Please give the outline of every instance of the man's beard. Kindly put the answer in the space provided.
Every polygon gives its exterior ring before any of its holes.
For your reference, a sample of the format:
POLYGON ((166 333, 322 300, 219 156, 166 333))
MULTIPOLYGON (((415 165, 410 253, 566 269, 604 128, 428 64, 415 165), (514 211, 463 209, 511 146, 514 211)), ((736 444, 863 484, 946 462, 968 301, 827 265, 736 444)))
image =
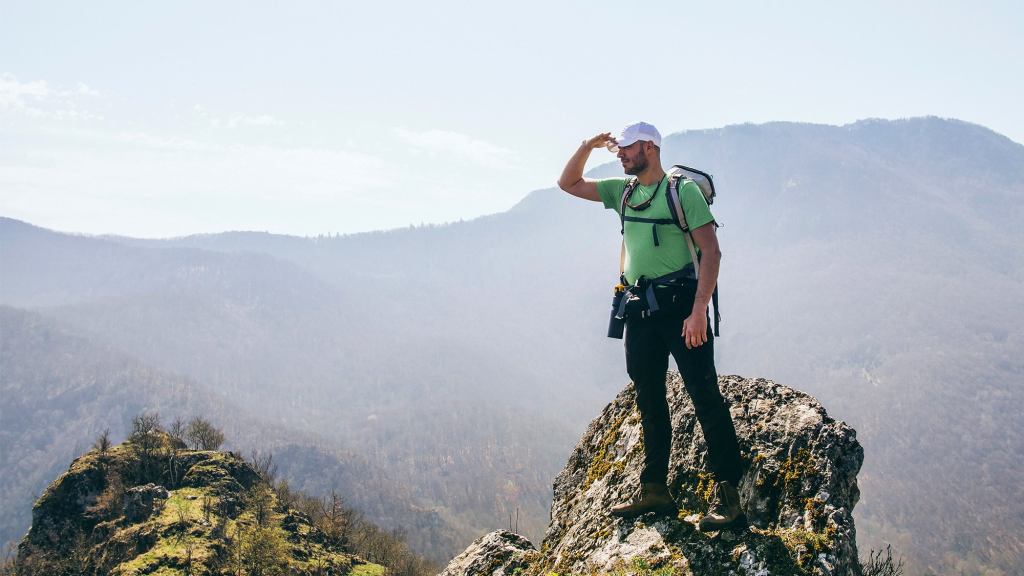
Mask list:
POLYGON ((631 162, 631 167, 625 169, 625 173, 628 175, 634 176, 639 174, 646 170, 649 164, 645 156, 639 154, 636 159, 631 162))

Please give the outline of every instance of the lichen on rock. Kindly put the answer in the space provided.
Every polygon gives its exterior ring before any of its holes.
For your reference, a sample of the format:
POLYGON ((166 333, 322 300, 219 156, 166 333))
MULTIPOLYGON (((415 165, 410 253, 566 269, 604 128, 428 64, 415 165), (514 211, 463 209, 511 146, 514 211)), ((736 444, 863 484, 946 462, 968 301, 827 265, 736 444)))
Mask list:
POLYGON ((503 530, 499 530, 488 534, 476 540, 462 553, 452 560, 440 576, 470 575, 509 576, 520 573, 537 554, 531 542, 522 536, 503 530))
POLYGON ((334 544, 304 514, 281 504, 272 488, 241 457, 225 452, 188 450, 165 439, 154 443, 156 448, 144 453, 129 442, 99 452, 94 450, 75 460, 66 473, 53 482, 34 506, 32 527, 19 546, 17 562, 23 573, 62 576, 85 574, 133 575, 146 574, 233 575, 250 563, 262 565, 266 574, 382 574, 385 568, 365 561, 334 544))
POLYGON ((169 494, 166 488, 152 483, 131 488, 125 492, 122 507, 125 518, 130 522, 138 522, 146 519, 162 506, 163 502, 169 498, 169 494))
MULTIPOLYGON (((847 576, 860 574, 852 511, 859 497, 856 478, 864 456, 853 429, 831 418, 813 397, 768 380, 723 376, 718 383, 729 404, 746 466, 739 488, 750 527, 705 534, 695 528, 700 512, 706 511, 714 479, 706 467, 706 443, 678 373, 670 373, 667 384, 673 431, 669 486, 680 507, 679 517, 656 517, 652 514, 625 521, 609 516, 610 507, 636 497, 643 460, 642 435, 632 384, 626 387, 592 422, 554 481, 551 519, 539 552, 521 544, 515 567, 523 575, 619 573, 847 576)), ((509 541, 509 533, 487 535, 450 563, 444 576, 511 573, 491 548, 477 545, 492 538, 509 541), (496 565, 496 572, 479 570, 496 565)))

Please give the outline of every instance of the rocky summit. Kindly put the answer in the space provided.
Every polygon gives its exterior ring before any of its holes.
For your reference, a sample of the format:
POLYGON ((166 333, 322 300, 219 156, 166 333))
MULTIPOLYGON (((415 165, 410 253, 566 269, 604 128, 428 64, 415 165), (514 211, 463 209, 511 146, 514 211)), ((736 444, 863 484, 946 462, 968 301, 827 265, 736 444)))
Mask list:
POLYGON ((526 539, 502 530, 486 535, 449 563, 442 575, 580 574, 779 575, 847 576, 861 574, 852 511, 859 497, 856 477, 864 456, 853 428, 831 418, 813 397, 768 380, 721 376, 718 383, 730 406, 746 467, 739 489, 749 526, 705 534, 696 529, 697 520, 708 507, 715 482, 706 465, 706 445, 692 406, 678 373, 671 373, 667 383, 673 430, 669 486, 680 508, 677 517, 656 517, 653 513, 624 521, 609 515, 610 507, 637 497, 643 457, 642 433, 632 385, 627 386, 590 425, 555 481, 550 523, 539 551, 526 539))
POLYGON ((288 506, 255 468, 235 454, 210 450, 190 450, 163 432, 151 432, 119 445, 94 449, 74 461, 67 472, 53 482, 34 505, 32 526, 19 547, 12 573, 20 576, 139 575, 145 574, 178 575, 278 574, 379 576, 385 567, 369 563, 345 551, 344 543, 315 526, 307 515, 288 506))

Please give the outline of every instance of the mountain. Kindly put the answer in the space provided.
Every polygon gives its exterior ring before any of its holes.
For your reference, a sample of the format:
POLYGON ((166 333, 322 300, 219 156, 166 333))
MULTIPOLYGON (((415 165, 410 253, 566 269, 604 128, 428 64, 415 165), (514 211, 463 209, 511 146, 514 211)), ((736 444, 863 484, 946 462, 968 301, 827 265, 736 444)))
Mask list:
POLYGON ((590 425, 555 481, 551 521, 539 550, 522 537, 501 530, 482 537, 451 562, 441 576, 471 576, 487 574, 713 574, 855 576, 861 575, 852 511, 859 498, 856 476, 864 456, 853 429, 830 418, 814 398, 767 380, 723 376, 718 383, 729 402, 748 471, 739 487, 749 525, 704 534, 695 527, 713 491, 714 479, 706 470, 707 448, 692 406, 677 372, 666 383, 673 423, 673 457, 669 465, 669 486, 681 508, 677 516, 660 516, 652 512, 635 519, 614 518, 607 511, 637 493, 643 466, 642 432, 632 384, 619 394, 590 425))
MULTIPOLYGON (((518 507, 524 534, 537 541, 547 523, 551 479, 590 418, 616 393, 625 377, 620 343, 603 337, 618 258, 618 219, 598 206, 550 189, 532 192, 510 211, 467 222, 329 238, 298 238, 243 232, 162 240, 70 236, 0 219, 0 302, 41 315, 90 342, 124 352, 156 370, 183 376, 265 421, 316 436, 387 471, 417 507, 436 514, 435 525, 449 526, 460 544, 434 545, 435 557, 454 554, 477 535, 505 525, 518 507)), ((841 127, 776 122, 679 133, 664 138, 663 159, 704 168, 715 175, 719 196, 714 206, 724 257, 720 284, 723 321, 717 361, 720 373, 762 374, 806 391, 857 430, 865 452, 857 517, 861 549, 878 549, 891 542, 912 573, 1017 573, 1024 562, 1020 497, 1024 358, 1024 257, 1020 222, 1024 182, 1024 147, 982 127, 953 120, 919 118, 896 121, 867 120, 841 127)), ((611 163, 591 172, 596 176, 615 175, 619 168, 611 163)))
MULTIPOLYGON (((573 414, 581 412, 573 388, 590 385, 571 377, 571 367, 534 366, 530 352, 546 350, 543 341, 523 336, 524 345, 497 351, 488 343, 502 336, 489 330, 478 314, 451 309, 454 302, 478 294, 470 285, 407 294, 409 284, 370 280, 337 287, 277 257, 250 253, 227 254, 172 246, 134 247, 108 239, 87 238, 80 259, 90 261, 92 270, 128 269, 126 276, 164 279, 160 288, 142 294, 111 291, 95 300, 36 308, 86 337, 126 351, 158 369, 186 375, 272 423, 314 434, 350 453, 355 453, 404 484, 409 477, 417 483, 396 491, 398 499, 411 498, 426 515, 440 514, 439 525, 427 524, 432 533, 452 525, 463 541, 420 538, 421 529, 409 534, 412 542, 438 559, 446 559, 473 536, 521 508, 542 512, 550 501, 546 478, 559 464, 564 446, 571 443, 573 414), (523 403, 548 397, 557 411, 534 412, 523 403), (551 389, 542 382, 563 375, 565 389, 551 389), (189 264, 186 254, 201 253, 200 265, 189 264), (94 245, 113 244, 109 250, 97 250, 94 245), (150 257, 126 257, 122 250, 150 257)), ((17 270, 20 283, 38 275, 32 266, 50 261, 50 245, 6 251, 5 269, 17 270)), ((0 241, 32 235, 40 230, 8 220, 0 241)), ((8 302, 24 306, 35 289, 13 287, 8 302)), ((543 530, 542 515, 534 512, 524 522, 543 530)), ((63 278, 55 286, 89 282, 92 278, 63 278)), ((405 527, 391 516, 379 519, 386 527, 405 527)), ((504 306, 479 312, 490 317, 504 312, 504 306)))

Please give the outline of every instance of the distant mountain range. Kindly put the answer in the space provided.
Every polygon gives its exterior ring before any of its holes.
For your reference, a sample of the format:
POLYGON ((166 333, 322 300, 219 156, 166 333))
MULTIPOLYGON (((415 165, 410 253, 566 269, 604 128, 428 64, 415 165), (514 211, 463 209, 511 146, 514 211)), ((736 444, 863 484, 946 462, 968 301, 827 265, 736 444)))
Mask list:
MULTIPOLYGON (((547 523, 552 479, 584 428, 626 381, 620 342, 603 337, 618 258, 618 220, 612 212, 551 189, 534 191, 510 211, 456 224, 326 238, 303 238, 240 232, 160 240, 65 235, 8 219, 0 220, 0 315, 3 324, 0 439, 4 440, 0 540, 14 540, 26 529, 31 496, 53 478, 44 476, 107 425, 114 430, 140 408, 201 412, 221 422, 242 445, 273 448, 286 474, 313 491, 336 487, 387 526, 405 528, 416 548, 444 561, 479 534, 505 526, 518 507, 521 529, 536 540, 547 523), (29 423, 61 409, 80 434, 33 434, 29 423), (75 379, 106 385, 77 411, 55 391, 77 386, 75 379), (81 362, 68 355, 67 346, 82 350, 81 362)), ((952 120, 921 118, 898 121, 864 121, 841 127, 776 123, 677 133, 664 139, 663 160, 701 167, 715 174, 719 197, 712 209, 723 226, 722 337, 717 345, 719 372, 768 377, 815 395, 832 414, 854 426, 865 451, 856 523, 863 552, 890 541, 915 572, 1016 573, 1024 564, 1024 501, 1021 496, 1024 396, 1024 233, 1024 147, 982 127, 952 120)), ((615 175, 617 164, 593 170, 592 176, 615 175)))

